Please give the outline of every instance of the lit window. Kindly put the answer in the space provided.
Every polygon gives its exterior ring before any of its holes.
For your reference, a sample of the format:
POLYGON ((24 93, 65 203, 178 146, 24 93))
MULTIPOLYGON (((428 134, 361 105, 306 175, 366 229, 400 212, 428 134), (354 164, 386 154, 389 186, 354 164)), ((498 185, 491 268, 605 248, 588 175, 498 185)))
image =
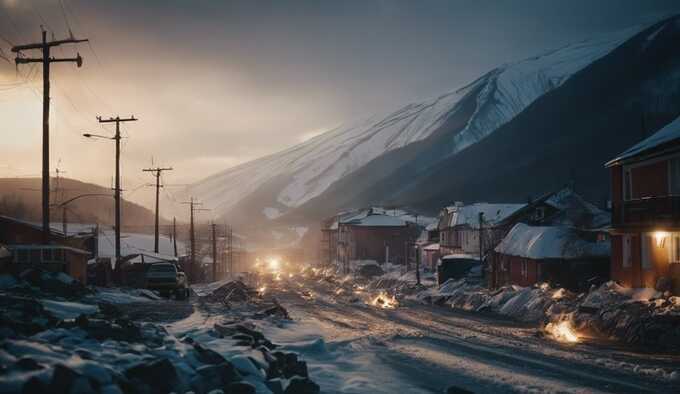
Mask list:
POLYGON ((680 233, 672 233, 670 237, 671 238, 669 254, 669 259, 670 263, 680 263, 680 233))
POLYGON ((632 267, 632 235, 623 235, 622 238, 623 245, 622 262, 623 267, 632 267))

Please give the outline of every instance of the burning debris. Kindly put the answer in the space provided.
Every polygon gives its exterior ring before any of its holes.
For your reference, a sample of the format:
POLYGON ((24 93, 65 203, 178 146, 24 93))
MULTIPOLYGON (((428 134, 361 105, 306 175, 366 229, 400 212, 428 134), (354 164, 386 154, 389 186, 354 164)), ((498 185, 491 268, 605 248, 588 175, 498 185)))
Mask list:
POLYGON ((544 331, 551 337, 560 342, 571 343, 577 343, 581 341, 578 333, 577 333, 569 319, 561 319, 563 320, 548 323, 544 328, 544 331))
POLYGON ((394 309, 399 306, 396 296, 389 296, 385 291, 381 291, 378 295, 371 299, 370 305, 378 307, 384 309, 394 309))

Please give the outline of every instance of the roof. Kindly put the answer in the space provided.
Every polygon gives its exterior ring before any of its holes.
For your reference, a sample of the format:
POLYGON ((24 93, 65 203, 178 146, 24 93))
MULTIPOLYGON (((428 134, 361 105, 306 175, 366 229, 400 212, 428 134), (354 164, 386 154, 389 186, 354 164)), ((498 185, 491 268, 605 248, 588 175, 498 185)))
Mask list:
POLYGON ((431 244, 424 247, 422 249, 426 251, 438 251, 440 248, 440 244, 438 243, 433 243, 435 244, 431 244))
POLYGON ((350 220, 344 223, 354 226, 377 227, 402 227, 407 225, 407 222, 397 217, 392 216, 388 215, 377 214, 373 214, 362 218, 357 218, 350 220))
POLYGON ((483 214, 484 223, 493 225, 501 222, 508 217, 521 208, 526 204, 502 204, 480 203, 476 203, 470 205, 455 207, 451 214, 448 225, 449 227, 453 227, 463 225, 467 225, 473 228, 479 228, 479 213, 483 214))
POLYGON ((653 149, 672 142, 680 142, 680 116, 673 121, 652 135, 633 146, 605 164, 606 167, 614 165, 620 162, 640 155, 650 151, 653 149))
POLYGON ((44 245, 42 244, 23 244, 19 245, 4 245, 9 250, 65 250, 79 254, 90 255, 90 252, 85 250, 67 246, 55 244, 44 245))
POLYGON ((495 249, 498 253, 532 259, 571 259, 591 257, 608 257, 610 253, 610 242, 593 242, 587 241, 580 237, 578 231, 572 227, 562 226, 531 226, 518 222, 495 249))
POLYGON ((441 260, 462 259, 469 260, 480 260, 478 256, 473 255, 469 254, 457 253, 459 254, 451 254, 441 257, 441 260))

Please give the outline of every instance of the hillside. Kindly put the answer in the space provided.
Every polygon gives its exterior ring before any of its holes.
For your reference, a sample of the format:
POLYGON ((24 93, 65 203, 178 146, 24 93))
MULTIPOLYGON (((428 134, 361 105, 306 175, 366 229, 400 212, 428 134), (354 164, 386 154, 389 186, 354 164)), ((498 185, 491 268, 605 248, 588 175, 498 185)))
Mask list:
MULTIPOLYGON (((67 221, 73 223, 97 223, 110 226, 114 223, 114 203, 111 190, 97 185, 66 178, 59 178, 59 190, 51 192, 51 201, 56 202, 62 202, 83 194, 106 194, 112 197, 101 196, 83 197, 68 204, 67 221)), ((0 178, 0 214, 17 217, 26 220, 38 222, 41 220, 41 178, 0 178)), ((123 200, 122 207, 122 228, 129 231, 148 232, 153 232, 154 220, 154 213, 150 210, 132 202, 123 200)), ((62 212, 61 208, 55 208, 51 213, 51 221, 59 223, 62 219, 62 212)), ((53 189, 55 188, 56 180, 52 177, 51 184, 53 189)))
POLYGON ((464 87, 430 100, 407 105, 390 113, 341 126, 292 148, 224 171, 187 187, 186 193, 197 197, 222 216, 236 223, 264 222, 270 219, 292 224, 314 222, 340 209, 377 204, 414 207, 430 213, 455 200, 480 201, 519 201, 574 181, 583 194, 597 201, 605 200, 608 187, 607 174, 601 166, 609 157, 661 126, 677 114, 677 66, 672 44, 678 29, 676 17, 652 25, 639 26, 598 36, 521 61, 500 66, 464 87), (641 131, 643 113, 646 123, 641 131))

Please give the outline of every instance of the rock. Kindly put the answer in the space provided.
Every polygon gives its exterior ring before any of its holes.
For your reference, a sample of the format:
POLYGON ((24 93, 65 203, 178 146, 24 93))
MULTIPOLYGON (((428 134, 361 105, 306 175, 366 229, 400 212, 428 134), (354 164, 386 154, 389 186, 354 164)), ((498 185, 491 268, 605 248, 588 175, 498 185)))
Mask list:
POLYGON ((168 359, 162 358, 146 363, 141 363, 126 370, 124 374, 133 383, 136 381, 148 385, 152 393, 168 393, 176 386, 178 379, 176 371, 172 363, 168 359))
POLYGON ((44 383, 38 378, 34 376, 29 379, 23 385, 21 393, 24 394, 43 394, 49 392, 51 392, 48 388, 46 384, 44 383))
POLYGON ((265 381, 266 385, 273 394, 284 394, 283 385, 281 379, 275 378, 277 379, 272 379, 265 381))
POLYGON ((197 358, 204 364, 218 364, 225 363, 227 360, 221 355, 212 349, 208 349, 204 347, 198 343, 194 343, 194 348, 197 354, 197 358))
POLYGON ((308 378, 294 377, 290 381, 283 394, 320 394, 320 386, 308 378))
POLYGON ((231 362, 226 361, 219 364, 202 366, 196 369, 196 372, 203 377, 207 379, 217 379, 220 388, 231 383, 240 381, 242 378, 231 362))
POLYGON ((459 387, 453 386, 451 386, 447 388, 445 392, 447 394, 474 394, 474 392, 463 389, 459 387))
POLYGON ((19 368, 24 371, 30 371, 37 370, 45 368, 33 359, 29 357, 24 357, 16 361, 15 366, 19 368))
POLYGON ((226 388, 225 394, 255 394, 256 390, 254 386, 248 383, 244 382, 237 382, 229 384, 226 388))
POLYGON ((80 376, 78 373, 69 368, 62 364, 56 364, 53 373, 51 382, 49 387, 49 391, 55 393, 68 393, 74 385, 74 383, 80 376))

